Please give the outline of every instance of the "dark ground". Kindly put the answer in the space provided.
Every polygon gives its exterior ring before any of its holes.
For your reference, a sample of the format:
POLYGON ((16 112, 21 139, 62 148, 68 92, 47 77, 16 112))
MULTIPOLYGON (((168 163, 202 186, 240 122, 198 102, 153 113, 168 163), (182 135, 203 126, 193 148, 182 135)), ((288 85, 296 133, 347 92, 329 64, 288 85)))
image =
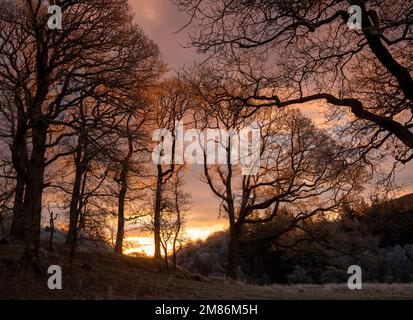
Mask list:
POLYGON ((50 253, 46 250, 41 249, 41 262, 45 274, 37 274, 31 271, 24 270, 19 263, 19 259, 23 251, 23 246, 19 244, 0 245, 0 299, 184 299, 210 299, 214 300, 235 299, 370 299, 413 299, 413 284, 400 285, 378 284, 365 284, 363 290, 355 291, 349 290, 345 284, 340 284, 319 286, 315 285, 273 286, 260 287, 220 278, 207 278, 181 270, 175 272, 166 269, 162 263, 156 263, 148 258, 119 256, 111 253, 95 251, 79 252, 72 266, 70 266, 67 249, 62 245, 55 248, 54 253, 50 253), (63 274, 63 290, 50 290, 47 286, 48 276, 46 272, 48 265, 61 265, 63 274))

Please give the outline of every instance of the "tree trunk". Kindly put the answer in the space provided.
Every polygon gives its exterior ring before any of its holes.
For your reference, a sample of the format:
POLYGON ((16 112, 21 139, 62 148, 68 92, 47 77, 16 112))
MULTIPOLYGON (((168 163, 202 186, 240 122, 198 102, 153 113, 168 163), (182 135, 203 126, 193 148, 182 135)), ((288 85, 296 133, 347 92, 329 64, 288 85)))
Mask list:
POLYGON ((32 172, 30 177, 28 181, 27 187, 31 191, 26 193, 25 198, 25 214, 27 217, 25 235, 25 251, 23 257, 23 261, 26 266, 37 266, 39 254, 40 234, 41 211, 42 193, 42 182, 37 179, 41 176, 38 172, 32 172))
POLYGON ((14 237, 15 239, 20 240, 24 240, 25 229, 24 200, 25 183, 23 178, 21 174, 17 173, 17 179, 15 191, 13 210, 13 218, 10 231, 10 235, 14 237))
POLYGON ((231 223, 230 226, 229 240, 227 260, 227 267, 226 276, 232 279, 237 279, 238 277, 238 273, 239 251, 239 242, 240 230, 238 225, 234 223, 231 223))
POLYGON ((24 200, 24 207, 25 215, 27 218, 25 237, 25 251, 23 257, 23 261, 26 266, 32 266, 35 270, 39 271, 39 256, 40 234, 40 229, 42 205, 42 199, 44 184, 44 179, 45 157, 47 133, 48 125, 40 120, 35 123, 33 127, 33 146, 28 171, 28 175, 24 200))
POLYGON ((164 252, 164 257, 166 268, 169 269, 168 254, 167 244, 165 244, 164 248, 163 246, 164 252))
POLYGON ((16 172, 17 179, 15 193, 13 209, 13 219, 10 231, 10 235, 14 236, 17 240, 24 240, 27 220, 26 220, 24 202, 26 186, 27 173, 27 169, 29 161, 27 150, 26 127, 23 120, 19 118, 15 136, 13 137, 12 152, 12 158, 13 166, 16 172))
POLYGON ((124 230, 125 220, 124 215, 125 199, 127 191, 127 186, 126 171, 124 167, 122 171, 121 184, 121 189, 119 193, 118 204, 118 219, 117 234, 115 248, 115 252, 119 254, 123 254, 123 248, 124 230))
MULTIPOLYGON (((177 252, 177 247, 176 249, 178 239, 181 229, 181 222, 182 224, 180 211, 181 210, 177 209, 177 220, 178 226, 176 232, 174 236, 172 247, 173 252, 172 254, 172 258, 173 270, 176 270, 177 264, 176 260, 177 252)), ((178 202, 176 202, 176 206, 178 209, 178 202)))
POLYGON ((176 249, 174 244, 172 259, 173 269, 174 270, 178 269, 177 268, 177 260, 176 258, 177 254, 176 249))
POLYGON ((130 114, 127 122, 126 127, 128 138, 128 151, 127 155, 122 162, 122 166, 119 179, 121 186, 118 199, 118 222, 117 235, 115 247, 115 252, 119 254, 123 254, 124 227, 125 225, 124 209, 125 207, 125 200, 128 189, 128 175, 130 167, 130 163, 133 155, 134 150, 133 145, 133 135, 131 135, 129 126, 132 118, 130 114))
MULTIPOLYGON (((82 211, 84 206, 83 199, 84 201, 85 190, 86 188, 88 175, 86 170, 81 170, 82 175, 81 180, 80 192, 79 193, 76 209, 76 221, 75 225, 73 229, 73 238, 71 239, 70 248, 70 256, 71 260, 73 259, 75 255, 77 242, 78 238, 78 235, 83 226, 82 219, 82 211)), ((84 168, 84 166, 81 167, 84 168)))
POLYGON ((154 259, 158 260, 162 260, 161 253, 161 220, 161 209, 162 187, 162 170, 161 166, 158 166, 158 174, 156 190, 155 199, 154 222, 154 244, 155 248, 154 255, 154 259))
POLYGON ((77 229, 79 218, 79 204, 80 200, 81 184, 83 171, 81 165, 77 163, 76 168, 75 179, 73 184, 72 193, 69 212, 69 228, 67 237, 66 242, 70 247, 73 247, 76 240, 75 239, 77 236, 77 229))

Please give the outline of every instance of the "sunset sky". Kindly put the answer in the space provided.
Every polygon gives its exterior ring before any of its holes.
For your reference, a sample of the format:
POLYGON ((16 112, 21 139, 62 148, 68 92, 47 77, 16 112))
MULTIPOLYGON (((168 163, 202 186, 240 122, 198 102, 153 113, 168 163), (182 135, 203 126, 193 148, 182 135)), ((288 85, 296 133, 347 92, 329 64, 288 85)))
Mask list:
MULTIPOLYGON (((188 17, 179 12, 173 4, 171 0, 128 0, 134 11, 136 21, 143 29, 147 35, 159 45, 165 62, 169 64, 172 72, 184 64, 189 64, 200 59, 193 49, 184 48, 188 41, 188 34, 189 30, 186 29, 178 33, 176 33, 180 28, 186 24, 188 17)), ((208 187, 200 181, 201 171, 199 167, 192 167, 188 178, 186 187, 193 197, 193 203, 192 210, 187 222, 187 231, 191 238, 204 238, 210 233, 214 231, 223 229, 226 224, 225 218, 218 219, 218 202, 213 196, 208 187)), ((408 167, 403 169, 398 175, 398 182, 407 185, 403 193, 413 192, 413 163, 408 167)))
MULTIPOLYGON (((144 319, 173 318, 199 319, 203 314, 261 317, 266 308, 273 311, 281 300, 413 300, 413 0, 379 1, 239 0, 0 0, 0 301, 127 301, 144 319)), ((44 315, 44 303, 38 311, 44 315)))
MULTIPOLYGON (((159 45, 164 59, 168 64, 172 71, 183 65, 199 60, 196 53, 193 49, 184 48, 188 41, 188 30, 176 33, 187 21, 187 17, 178 11, 170 0, 128 0, 134 11, 136 20, 143 29, 147 35, 159 45)), ((205 238, 212 232, 223 229, 226 224, 225 218, 218 220, 218 209, 219 203, 213 196, 208 187, 200 179, 201 171, 199 166, 193 166, 190 170, 186 188, 193 196, 193 203, 191 212, 188 218, 186 231, 189 237, 194 238, 205 238)))
POLYGON ((186 63, 190 63, 197 60, 197 55, 193 49, 183 48, 188 42, 188 30, 176 33, 179 29, 187 23, 188 17, 178 11, 172 3, 172 0, 128 0, 134 11, 137 23, 143 28, 147 35, 159 45, 162 51, 164 60, 168 63, 171 68, 177 68, 186 63))

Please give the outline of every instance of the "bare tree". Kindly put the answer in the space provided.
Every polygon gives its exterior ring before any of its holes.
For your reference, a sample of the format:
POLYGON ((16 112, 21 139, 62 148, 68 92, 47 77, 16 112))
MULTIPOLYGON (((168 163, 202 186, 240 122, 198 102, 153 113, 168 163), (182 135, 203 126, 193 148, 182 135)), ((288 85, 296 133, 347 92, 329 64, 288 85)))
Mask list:
POLYGON ((191 205, 190 194, 183 190, 184 182, 184 176, 182 171, 183 167, 180 167, 168 181, 165 187, 161 217, 161 244, 164 251, 164 258, 167 266, 169 266, 168 260, 171 255, 172 259, 172 266, 175 271, 177 265, 177 255, 182 248, 185 241, 186 241, 184 227, 187 215, 191 205))
POLYGON ((217 164, 209 163, 208 156, 211 146, 204 148, 204 172, 205 180, 214 194, 221 202, 220 210, 227 216, 229 224, 229 239, 227 263, 227 277, 237 278, 238 263, 240 246, 277 238, 282 234, 294 229, 302 222, 315 216, 333 212, 341 202, 354 192, 359 191, 363 180, 363 170, 351 165, 350 155, 337 145, 335 141, 324 131, 316 128, 313 123, 298 111, 282 112, 267 110, 250 110, 238 102, 233 100, 216 104, 206 104, 198 117, 205 128, 216 129, 225 129, 226 134, 220 132, 216 138, 208 140, 219 148, 226 161, 217 164), (258 129, 261 142, 259 150, 259 168, 256 174, 244 175, 238 164, 239 159, 234 152, 240 149, 239 133, 250 126, 258 129), (252 239, 244 235, 246 226, 270 223, 277 221, 283 222, 279 232, 252 239), (288 206, 292 215, 286 218, 281 213, 282 206, 288 206), (227 134, 232 131, 235 135, 227 134))
POLYGON ((161 217, 163 194, 164 186, 183 163, 179 164, 176 163, 176 155, 178 148, 177 144, 178 136, 177 136, 179 128, 177 127, 178 123, 184 121, 184 116, 193 104, 193 97, 189 88, 184 82, 178 79, 170 79, 161 84, 156 94, 154 103, 155 109, 154 121, 156 129, 167 130, 170 134, 170 150, 164 150, 163 145, 167 143, 164 136, 160 136, 159 146, 162 147, 158 152, 155 177, 156 181, 154 200, 154 211, 153 226, 155 249, 154 258, 159 260, 162 258, 161 251, 161 217))
MULTIPOLYGON (((14 208, 13 203, 14 199, 14 195, 16 191, 15 184, 15 179, 11 165, 7 159, 0 159, 0 219, 0 233, 3 237, 7 235, 9 231, 9 220, 13 213, 14 208)), ((0 139, 0 147, 3 145, 0 139)))
POLYGON ((357 141, 365 154, 369 151, 383 147, 404 164, 413 158, 412 108, 413 98, 412 57, 413 27, 413 4, 409 1, 399 0, 393 1, 379 0, 375 1, 355 0, 314 1, 282 0, 278 1, 186 0, 176 0, 178 7, 191 16, 190 22, 198 29, 190 41, 201 53, 207 53, 216 58, 211 60, 216 74, 213 78, 217 85, 221 85, 221 97, 240 99, 248 105, 283 107, 295 105, 307 105, 314 106, 316 101, 326 101, 333 116, 344 115, 350 118, 349 126, 343 130, 346 138, 352 135, 353 147, 357 141), (350 28, 350 6, 360 10, 360 28, 350 28), (238 84, 238 91, 227 90, 227 79, 238 84))
MULTIPOLYGON (((115 252, 121 254, 123 251, 123 242, 125 230, 125 224, 126 220, 135 220, 143 214, 133 215, 127 218, 125 216, 125 206, 127 199, 127 193, 134 189, 134 191, 141 190, 146 188, 146 184, 135 180, 146 176, 141 172, 145 170, 143 162, 148 159, 149 151, 148 147, 149 145, 148 132, 143 127, 147 122, 149 113, 145 107, 141 105, 141 110, 137 108, 130 113, 123 122, 119 133, 121 136, 120 144, 121 146, 115 149, 117 154, 113 156, 116 162, 115 169, 115 180, 119 186, 119 190, 117 193, 118 200, 117 217, 118 221, 117 232, 115 247, 115 252), (121 147, 126 144, 126 148, 121 147)), ((148 102, 142 101, 141 103, 145 105, 148 102)))
MULTIPOLYGON (((11 153, 11 147, 15 136, 16 124, 17 126, 14 110, 12 92, 6 83, 0 83, 0 134, 2 155, 1 159, 2 163, 1 167, 3 171, 2 178, 6 181, 10 181, 14 186, 14 192, 9 196, 13 198, 13 218, 10 230, 10 234, 14 239, 24 240, 24 222, 22 209, 25 185, 22 175, 18 174, 13 168, 11 153)), ((22 146, 22 151, 26 154, 25 145, 24 143, 22 146)))
POLYGON ((64 20, 63 30, 48 30, 47 1, 18 0, 11 3, 7 1, 1 1, 0 30, 0 80, 13 90, 15 126, 12 145, 12 159, 17 175, 23 177, 25 188, 22 211, 25 222, 25 237, 26 245, 24 260, 27 265, 36 265, 38 260, 40 218, 42 207, 42 196, 45 185, 44 176, 46 167, 67 153, 56 151, 65 134, 53 134, 66 124, 66 115, 76 109, 84 96, 80 91, 90 96, 107 96, 115 100, 158 73, 160 68, 158 48, 142 32, 132 21, 126 0, 93 0, 79 1, 73 0, 58 2, 62 9, 64 20))
POLYGON ((73 116, 73 122, 71 126, 74 130, 75 134, 66 142, 68 155, 72 152, 71 157, 67 159, 68 169, 74 168, 73 178, 69 183, 68 187, 70 191, 59 186, 68 194, 70 194, 69 215, 69 224, 67 240, 67 244, 71 247, 73 253, 78 233, 78 227, 80 215, 82 211, 84 200, 87 196, 85 193, 86 189, 86 185, 89 181, 88 177, 92 174, 96 162, 105 166, 104 158, 107 157, 108 149, 116 140, 113 136, 113 127, 117 125, 116 115, 111 107, 104 106, 100 101, 96 101, 92 99, 86 99, 81 101, 76 113, 73 116))
POLYGON ((55 171, 66 172, 63 176, 53 178, 53 183, 50 184, 45 194, 47 196, 52 192, 57 195, 58 200, 61 204, 62 210, 67 211, 68 215, 68 234, 66 242, 70 248, 71 257, 74 257, 78 239, 82 233, 84 238, 87 230, 96 228, 96 219, 100 219, 104 222, 102 215, 111 215, 110 210, 105 210, 108 202, 114 198, 110 193, 109 182, 109 174, 112 164, 110 157, 107 156, 108 145, 109 141, 113 141, 102 135, 98 143, 92 144, 90 138, 99 136, 98 125, 95 130, 89 130, 87 137, 82 130, 81 137, 73 137, 69 140, 65 142, 67 150, 76 150, 72 156, 66 158, 53 166, 55 171), (94 209, 102 207, 101 210, 94 209))

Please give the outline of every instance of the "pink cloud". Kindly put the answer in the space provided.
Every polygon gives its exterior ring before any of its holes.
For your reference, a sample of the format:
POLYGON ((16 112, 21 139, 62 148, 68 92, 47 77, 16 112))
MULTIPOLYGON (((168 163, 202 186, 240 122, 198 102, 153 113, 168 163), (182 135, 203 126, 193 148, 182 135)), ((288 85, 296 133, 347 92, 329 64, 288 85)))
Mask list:
POLYGON ((188 31, 186 30, 176 33, 182 26, 186 24, 188 17, 178 11, 170 0, 128 0, 135 14, 135 20, 144 30, 148 36, 160 46, 164 59, 172 68, 176 68, 185 63, 190 63, 196 60, 197 56, 193 49, 182 48, 188 41, 188 31))

